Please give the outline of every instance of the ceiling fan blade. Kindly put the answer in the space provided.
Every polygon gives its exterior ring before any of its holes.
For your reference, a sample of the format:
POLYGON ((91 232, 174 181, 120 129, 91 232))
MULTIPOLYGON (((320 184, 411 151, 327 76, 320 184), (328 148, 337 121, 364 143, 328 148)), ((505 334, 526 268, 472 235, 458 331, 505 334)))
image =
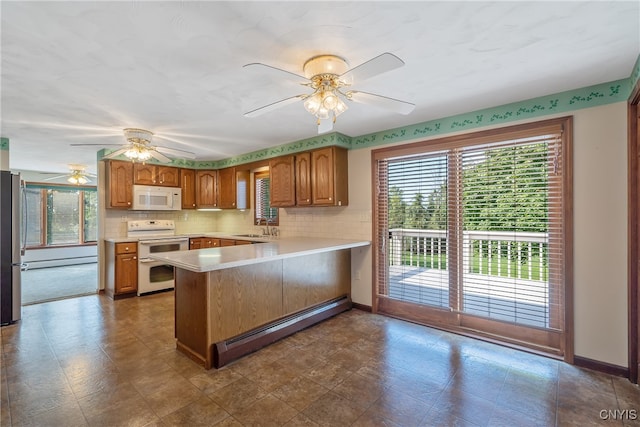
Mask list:
POLYGON ((394 69, 402 67, 405 63, 401 59, 394 55, 387 52, 369 60, 351 69, 342 74, 341 77, 350 74, 354 81, 359 82, 394 69))
POLYGON ((196 157, 195 153, 184 150, 160 146, 156 146, 157 151, 170 155, 182 158, 189 159, 195 159, 196 157))
POLYGON ((42 180, 44 181, 49 181, 58 179, 63 178, 69 176, 67 175, 60 175, 52 177, 44 179, 42 180))
POLYGON ((278 77, 282 77, 282 73, 287 74, 289 78, 294 77, 307 81, 309 80, 304 76, 297 74, 293 72, 261 63, 251 63, 243 65, 243 68, 249 69, 253 69, 262 73, 270 74, 278 77))
POLYGON ((415 104, 380 95, 373 94, 359 91, 350 91, 348 94, 350 99, 355 102, 376 106, 395 112, 406 115, 412 112, 415 108, 415 104))
POLYGON ((330 119, 319 120, 318 129, 318 134, 321 134, 329 132, 333 129, 333 119, 329 118, 330 119))
POLYGON ((123 147, 103 157, 107 159, 108 159, 116 157, 125 152, 130 148, 128 147, 123 147))
POLYGON ((255 109, 245 113, 244 114, 245 117, 255 117, 274 110, 285 106, 293 103, 304 98, 306 95, 297 95, 292 97, 291 97, 280 100, 255 109))
POLYGON ((102 147, 107 146, 122 146, 122 144, 97 144, 77 143, 68 144, 71 146, 98 146, 102 147))
POLYGON ((170 158, 155 150, 149 150, 149 154, 154 158, 163 163, 170 163, 171 161, 171 159, 170 158))

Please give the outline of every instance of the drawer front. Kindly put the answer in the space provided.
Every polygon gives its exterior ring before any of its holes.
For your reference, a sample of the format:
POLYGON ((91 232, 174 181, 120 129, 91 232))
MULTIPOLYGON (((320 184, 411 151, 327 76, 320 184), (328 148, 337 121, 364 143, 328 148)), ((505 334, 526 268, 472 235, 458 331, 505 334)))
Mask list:
POLYGON ((136 253, 137 251, 137 242, 127 242, 123 243, 116 243, 115 247, 116 253, 117 255, 121 254, 125 254, 136 253))

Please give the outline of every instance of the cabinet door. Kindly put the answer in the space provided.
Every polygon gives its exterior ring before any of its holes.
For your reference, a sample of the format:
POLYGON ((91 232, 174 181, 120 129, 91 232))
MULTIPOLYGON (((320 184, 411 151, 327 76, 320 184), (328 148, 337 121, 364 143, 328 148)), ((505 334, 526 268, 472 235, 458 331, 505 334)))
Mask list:
POLYGON ((190 238, 189 248, 190 250, 195 249, 201 249, 203 244, 204 240, 203 238, 190 238))
POLYGON ((269 163, 270 197, 270 207, 285 207, 294 206, 296 202, 295 197, 295 165, 294 156, 283 156, 271 160, 269 163))
POLYGON ((334 205, 334 171, 333 152, 331 147, 325 149, 316 150, 311 153, 311 173, 312 203, 315 205, 334 205))
POLYGON ((218 207, 226 209, 236 209, 236 171, 234 166, 230 168, 221 169, 218 171, 219 199, 219 205, 218 207))
POLYGON ((180 184, 182 191, 182 209, 195 209, 196 205, 196 201, 195 178, 195 171, 191 169, 180 169, 180 184))
POLYGON ((235 240, 229 239, 220 239, 220 246, 222 247, 231 246, 235 246, 235 240))
POLYGON ((196 171, 196 203, 197 207, 210 208, 218 208, 217 180, 217 171, 204 171, 196 171))
POLYGON ((116 263, 115 267, 116 271, 115 278, 115 294, 134 292, 137 292, 138 268, 137 253, 129 253, 127 254, 116 255, 116 263))
POLYGON ((220 239, 208 238, 203 238, 203 243, 202 247, 204 248, 208 248, 219 247, 220 245, 220 239))
POLYGON ((156 168, 154 165, 135 163, 134 166, 134 184, 141 185, 156 185, 156 168))
POLYGON ((133 196, 133 163, 122 161, 115 161, 111 160, 108 164, 109 180, 108 178, 109 203, 109 207, 114 208, 129 208, 132 206, 133 196))
POLYGON ((161 166, 156 166, 156 184, 161 186, 176 187, 180 186, 180 169, 175 167, 161 166))
POLYGON ((295 156, 295 172, 296 170, 295 179, 296 201, 296 205, 311 205, 312 201, 312 192, 311 169, 311 153, 300 153, 295 156))

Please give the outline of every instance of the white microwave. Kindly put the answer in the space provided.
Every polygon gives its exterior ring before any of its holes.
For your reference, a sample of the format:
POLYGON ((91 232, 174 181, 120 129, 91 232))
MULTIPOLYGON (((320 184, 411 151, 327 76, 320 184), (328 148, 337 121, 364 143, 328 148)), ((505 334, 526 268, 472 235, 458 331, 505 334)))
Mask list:
POLYGON ((177 187, 166 187, 142 185, 133 185, 133 210, 181 210, 181 188, 177 187))

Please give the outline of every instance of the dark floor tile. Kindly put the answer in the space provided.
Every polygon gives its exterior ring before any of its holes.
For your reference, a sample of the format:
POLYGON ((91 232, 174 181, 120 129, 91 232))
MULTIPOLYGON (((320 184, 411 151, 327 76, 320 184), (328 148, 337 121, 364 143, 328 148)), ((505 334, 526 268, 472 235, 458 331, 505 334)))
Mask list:
POLYGON ((163 417, 164 424, 170 426, 210 426, 215 425, 231 416, 226 411, 206 396, 201 396, 200 398, 185 406, 163 417))
POLYGON ((433 402, 427 402, 422 399, 418 399, 400 389, 391 388, 385 393, 369 407, 367 412, 372 416, 404 426, 418 426, 432 407, 433 402))
POLYGON ((455 384, 450 384, 450 387, 441 393, 437 401, 433 406, 432 415, 436 412, 439 414, 446 414, 454 419, 460 419, 473 424, 481 426, 487 426, 495 406, 494 402, 464 391, 455 387, 455 384))
POLYGON ((176 350, 173 334, 173 292, 114 301, 99 295, 24 307, 22 321, 0 329, 0 425, 32 425, 149 426, 212 425, 230 427, 259 424, 295 426, 334 425, 377 426, 482 425, 495 426, 640 425, 631 410, 640 410, 640 388, 623 379, 569 365, 562 362, 359 310, 348 311, 231 363, 223 369, 206 370, 176 350))
POLYGON ((278 426, 283 425, 288 422, 298 414, 298 411, 272 395, 270 394, 253 403, 244 409, 237 412, 233 417, 246 426, 278 426))
POLYGON ((272 394, 292 407, 299 411, 303 410, 316 400, 328 392, 329 392, 329 389, 304 376, 300 376, 274 390, 272 394))
POLYGON ((245 378, 242 378, 208 395, 214 401, 232 415, 239 411, 245 409, 256 401, 265 397, 268 393, 261 389, 253 382, 245 378))
POLYGON ((328 362, 323 363, 314 367, 303 375, 308 378, 329 389, 332 389, 345 380, 349 376, 353 374, 348 368, 328 362))
POLYGON ((354 422, 365 412, 366 408, 358 405, 332 392, 328 392, 309 405, 302 413, 304 415, 313 421, 321 425, 340 426, 349 425, 354 422))

